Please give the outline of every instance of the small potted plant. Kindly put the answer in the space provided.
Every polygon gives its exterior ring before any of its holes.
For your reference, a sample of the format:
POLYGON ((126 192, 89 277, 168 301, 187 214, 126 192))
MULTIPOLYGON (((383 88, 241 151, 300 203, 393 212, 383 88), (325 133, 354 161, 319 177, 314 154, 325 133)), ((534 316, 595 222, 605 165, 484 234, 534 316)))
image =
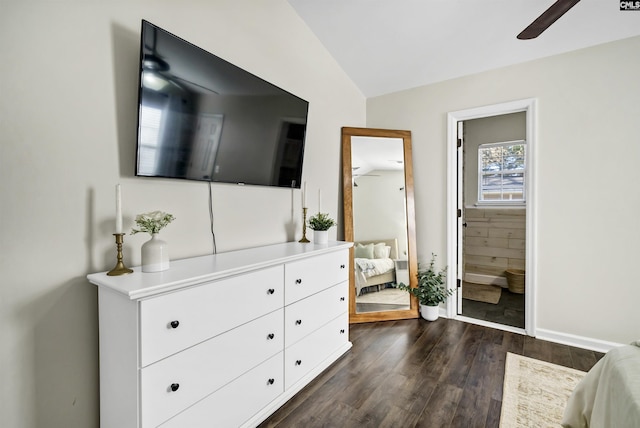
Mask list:
POLYGON ((164 241, 158 238, 159 232, 176 218, 173 215, 162 211, 155 211, 136 215, 135 222, 138 228, 133 228, 131 232, 132 236, 137 233, 146 232, 151 235, 151 239, 143 244, 141 250, 141 268, 142 272, 157 272, 169 269, 170 263, 168 248, 168 244, 164 241))
POLYGON ((336 222, 330 217, 328 213, 323 213, 319 212, 315 215, 310 217, 308 221, 308 227, 314 231, 314 243, 319 244, 326 244, 328 241, 328 231, 331 227, 336 225, 336 222))
POLYGON ((418 283, 417 287, 413 288, 403 283, 396 284, 396 287, 402 290, 408 291, 418 299, 420 306, 420 313, 423 318, 430 321, 436 321, 439 315, 439 304, 446 301, 447 298, 453 294, 453 290, 447 289, 445 284, 446 274, 446 267, 436 273, 435 262, 436 255, 432 253, 432 258, 427 268, 419 268, 417 274, 418 283))

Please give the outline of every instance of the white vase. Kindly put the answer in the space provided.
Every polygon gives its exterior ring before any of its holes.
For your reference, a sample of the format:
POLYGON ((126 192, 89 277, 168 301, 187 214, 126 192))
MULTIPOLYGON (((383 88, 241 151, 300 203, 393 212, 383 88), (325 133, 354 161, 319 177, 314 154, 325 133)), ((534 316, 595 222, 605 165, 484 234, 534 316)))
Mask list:
POLYGON ((144 243, 141 248, 141 263, 142 272, 158 272, 166 270, 170 268, 170 262, 168 249, 168 245, 165 241, 158 238, 158 233, 153 233, 151 239, 144 243))
POLYGON ((322 231, 314 230, 313 240, 315 244, 327 244, 328 242, 328 231, 322 231))
POLYGON ((420 304, 420 312, 422 317, 426 320, 430 321, 434 321, 438 319, 439 315, 439 307, 438 305, 434 306, 429 306, 420 304))

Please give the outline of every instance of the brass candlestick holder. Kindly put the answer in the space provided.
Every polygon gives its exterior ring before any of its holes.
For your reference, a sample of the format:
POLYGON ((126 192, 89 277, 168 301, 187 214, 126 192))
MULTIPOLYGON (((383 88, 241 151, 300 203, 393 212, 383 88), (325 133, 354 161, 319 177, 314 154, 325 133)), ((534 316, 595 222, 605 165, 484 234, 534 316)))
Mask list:
POLYGON ((303 235, 301 239, 301 240, 298 241, 301 243, 310 243, 306 236, 306 224, 307 208, 305 207, 303 207, 303 223, 302 227, 303 235))
POLYGON ((129 274, 133 272, 133 270, 126 267, 123 262, 122 246, 124 233, 114 233, 117 250, 117 261, 116 265, 112 270, 107 273, 108 276, 117 276, 122 275, 129 274))

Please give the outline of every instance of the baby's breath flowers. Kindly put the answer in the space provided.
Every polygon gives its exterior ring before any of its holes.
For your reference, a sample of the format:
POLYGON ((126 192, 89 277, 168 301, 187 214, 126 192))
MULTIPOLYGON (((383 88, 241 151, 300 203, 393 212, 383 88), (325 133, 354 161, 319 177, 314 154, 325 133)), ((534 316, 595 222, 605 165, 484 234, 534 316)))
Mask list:
POLYGON ((135 219, 136 227, 132 228, 131 235, 141 232, 146 232, 152 234, 159 233, 159 231, 165 227, 175 219, 174 215, 161 211, 152 211, 154 212, 145 213, 137 215, 135 219))

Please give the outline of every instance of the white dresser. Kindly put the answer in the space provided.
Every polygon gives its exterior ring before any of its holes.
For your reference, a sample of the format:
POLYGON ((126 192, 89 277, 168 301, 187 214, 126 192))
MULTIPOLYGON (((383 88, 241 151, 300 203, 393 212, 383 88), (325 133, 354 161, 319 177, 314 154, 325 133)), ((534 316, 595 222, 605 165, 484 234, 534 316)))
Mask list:
POLYGON ((131 275, 111 277, 103 273, 89 274, 88 280, 99 287, 101 428, 144 428, 255 427, 352 347, 348 339, 348 305, 349 249, 352 243, 334 242, 326 245, 287 243, 173 261, 169 270, 156 273, 142 273, 137 267, 131 275))

